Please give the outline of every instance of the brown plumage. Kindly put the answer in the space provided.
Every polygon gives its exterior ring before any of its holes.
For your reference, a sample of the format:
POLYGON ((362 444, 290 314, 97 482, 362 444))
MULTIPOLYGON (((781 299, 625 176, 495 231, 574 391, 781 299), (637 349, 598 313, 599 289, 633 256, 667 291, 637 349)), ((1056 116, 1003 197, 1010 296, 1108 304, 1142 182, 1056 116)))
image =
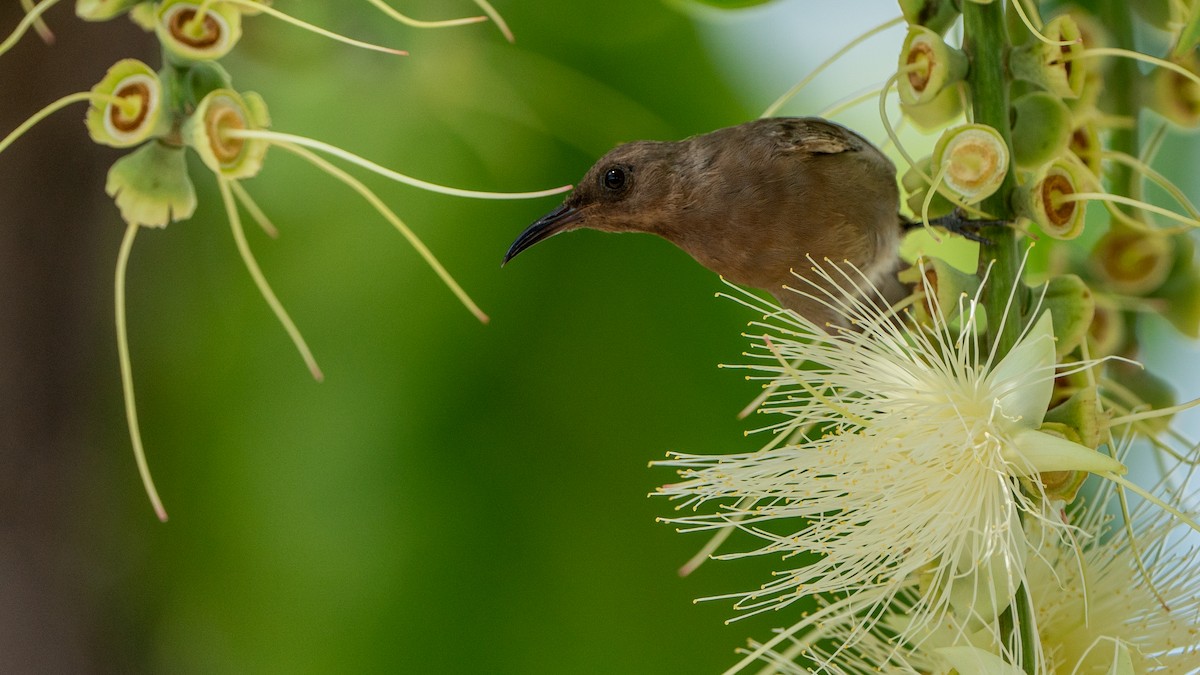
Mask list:
POLYGON ((772 118, 757 120, 675 142, 638 141, 616 147, 597 162, 561 206, 527 228, 506 252, 505 263, 533 244, 560 232, 581 228, 615 232, 644 232, 658 235, 677 245, 706 267, 733 282, 768 290, 785 306, 820 324, 833 318, 826 308, 782 287, 806 288, 791 272, 813 279, 806 255, 815 260, 850 261, 893 301, 903 296, 904 290, 895 277, 903 221, 899 215, 895 165, 867 140, 847 128, 819 118, 772 118))

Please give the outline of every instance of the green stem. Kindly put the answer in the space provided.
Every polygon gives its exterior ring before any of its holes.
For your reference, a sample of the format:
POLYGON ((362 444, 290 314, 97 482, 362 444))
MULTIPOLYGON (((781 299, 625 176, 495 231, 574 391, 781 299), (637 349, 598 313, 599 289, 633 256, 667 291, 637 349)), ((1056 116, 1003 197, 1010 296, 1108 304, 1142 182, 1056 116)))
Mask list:
MULTIPOLYGON (((1130 59, 1112 59, 1105 80, 1105 99, 1112 107, 1111 114, 1136 120, 1132 126, 1115 128, 1110 131, 1109 144, 1110 149, 1132 156, 1138 156, 1139 139, 1136 121, 1139 107, 1140 83, 1143 79, 1137 69, 1137 63, 1130 59)), ((1130 5, 1124 0, 1104 0, 1097 3, 1096 11, 1115 47, 1134 50, 1133 28, 1130 5)), ((1108 173, 1112 193, 1133 196, 1137 195, 1137 175, 1130 166, 1115 163, 1109 165, 1108 173)))
MULTIPOLYGON (((1006 60, 1010 45, 1003 15, 1005 2, 983 4, 964 2, 962 9, 964 24, 964 49, 971 63, 967 80, 972 96, 974 122, 991 126, 999 132, 1011 152, 1012 144, 1009 116, 1009 99, 1006 60)), ((981 246, 978 265, 981 276, 990 264, 990 281, 984 290, 983 303, 987 314, 991 343, 995 350, 994 359, 1002 358, 1014 345, 1020 330, 1022 296, 1018 293, 1015 302, 1009 303, 1010 293, 1018 281, 1017 274, 1020 264, 1015 230, 1005 225, 988 229, 982 234, 992 243, 981 246)), ((1016 185, 1012 161, 999 191, 982 203, 983 210, 1004 221, 1013 220, 1009 197, 1016 185)))
MULTIPOLYGON (((994 127, 1004 140, 1012 157, 1012 143, 1009 113, 1009 79, 1006 63, 1010 47, 1004 14, 1005 2, 978 3, 965 1, 962 8, 964 24, 964 50, 970 62, 967 82, 971 91, 974 122, 994 127)), ((988 319, 989 338, 994 350, 992 358, 998 361, 1015 345, 1022 323, 1024 294, 1018 291, 1020 262, 1015 230, 1006 225, 987 229, 983 234, 991 243, 981 245, 978 264, 981 276, 990 266, 990 282, 984 287, 982 300, 988 319)), ((1037 663, 1032 608, 1027 590, 1022 584, 1001 621, 1008 634, 1016 633, 1020 668, 1031 675, 1035 674, 1037 663)), ((1012 161, 999 190, 981 204, 982 208, 1000 220, 1011 221, 1014 216, 1009 200, 1016 184, 1012 161)))

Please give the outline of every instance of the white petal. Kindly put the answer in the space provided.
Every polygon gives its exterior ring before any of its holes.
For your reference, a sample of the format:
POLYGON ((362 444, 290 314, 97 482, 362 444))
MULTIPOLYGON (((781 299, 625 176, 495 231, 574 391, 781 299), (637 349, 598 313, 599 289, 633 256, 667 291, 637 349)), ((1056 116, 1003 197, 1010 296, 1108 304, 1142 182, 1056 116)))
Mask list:
POLYGON ((1011 603, 1019 586, 1023 583, 1028 543, 1016 509, 1012 508, 1007 523, 995 525, 999 530, 987 538, 981 533, 970 534, 974 544, 963 548, 963 555, 957 562, 958 576, 951 582, 950 601, 957 615, 965 620, 969 630, 977 630, 1003 612, 1011 603))
POLYGON ((948 661, 960 675, 1025 675, 1021 669, 1003 660, 1000 656, 976 647, 958 646, 938 649, 935 652, 948 661))
POLYGON ((1021 418, 1020 426, 1032 429, 1041 425, 1053 393, 1055 354, 1051 313, 1047 310, 1028 333, 993 369, 989 377, 989 386, 1000 394, 997 399, 1003 413, 1010 418, 1021 418))
POLYGON ((1007 445, 1004 451, 1005 459, 1010 462, 1016 475, 1027 476, 1036 473, 1055 471, 1083 471, 1091 473, 1107 473, 1124 474, 1127 470, 1123 464, 1110 456, 1068 440, 1032 429, 1018 429, 1012 438, 1012 443, 1007 445))

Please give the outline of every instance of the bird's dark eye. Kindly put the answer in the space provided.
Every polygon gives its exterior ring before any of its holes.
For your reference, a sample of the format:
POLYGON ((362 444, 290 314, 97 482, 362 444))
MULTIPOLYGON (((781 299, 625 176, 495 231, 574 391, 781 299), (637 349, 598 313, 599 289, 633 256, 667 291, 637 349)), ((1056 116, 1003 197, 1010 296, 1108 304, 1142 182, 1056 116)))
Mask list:
POLYGON ((626 176, 625 171, 620 168, 612 168, 607 170, 602 179, 603 186, 609 190, 616 191, 624 187, 626 182, 626 176))

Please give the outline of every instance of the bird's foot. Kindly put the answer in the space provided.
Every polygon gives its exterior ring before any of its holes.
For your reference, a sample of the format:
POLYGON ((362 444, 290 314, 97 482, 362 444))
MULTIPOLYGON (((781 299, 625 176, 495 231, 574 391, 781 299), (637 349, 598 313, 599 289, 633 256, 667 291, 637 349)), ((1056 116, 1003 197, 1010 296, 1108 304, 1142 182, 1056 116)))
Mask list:
POLYGON ((1009 225, 1009 221, 1001 220, 978 220, 970 219, 958 208, 949 214, 929 220, 929 226, 941 228, 949 232, 984 245, 990 245, 994 242, 979 234, 980 230, 990 227, 1009 225))

